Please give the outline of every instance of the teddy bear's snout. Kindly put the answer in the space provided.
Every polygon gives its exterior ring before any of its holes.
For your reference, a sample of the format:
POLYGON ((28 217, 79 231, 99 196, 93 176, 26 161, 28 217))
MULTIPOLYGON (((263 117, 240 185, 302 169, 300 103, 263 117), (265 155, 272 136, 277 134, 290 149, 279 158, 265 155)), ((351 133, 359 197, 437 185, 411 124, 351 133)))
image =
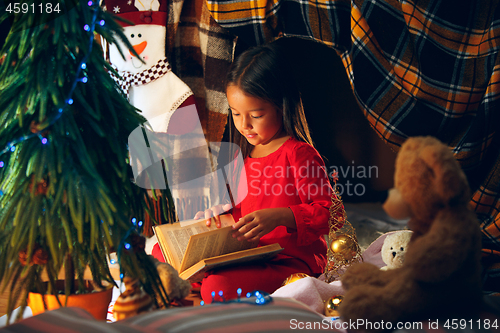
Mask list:
POLYGON ((392 253, 393 258, 395 258, 397 254, 395 251, 393 252, 392 253))

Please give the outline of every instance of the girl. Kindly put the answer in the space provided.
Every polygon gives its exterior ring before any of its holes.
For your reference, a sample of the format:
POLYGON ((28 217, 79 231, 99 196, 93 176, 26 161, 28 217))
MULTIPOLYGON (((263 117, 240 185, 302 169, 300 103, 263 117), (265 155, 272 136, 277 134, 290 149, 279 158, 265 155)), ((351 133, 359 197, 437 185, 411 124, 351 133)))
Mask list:
MULTIPOLYGON (((271 293, 281 286, 284 280, 293 273, 301 272, 315 277, 322 273, 326 264, 326 243, 323 237, 329 230, 328 222, 332 191, 323 161, 313 146, 303 109, 300 93, 292 75, 292 69, 286 62, 285 56, 276 44, 269 44, 250 49, 240 55, 228 72, 226 93, 230 109, 229 120, 231 141, 239 145, 244 159, 245 179, 239 179, 240 184, 248 189, 248 194, 232 211, 235 220, 233 236, 241 240, 258 241, 260 246, 278 242, 284 250, 272 260, 209 271, 202 282, 201 294, 206 304, 212 300, 211 292, 223 291, 225 299, 236 298, 238 287, 245 293, 259 290, 271 293)), ((228 210, 230 205, 220 205, 199 213, 194 218, 206 218, 209 226, 211 217, 228 210)), ((221 223, 215 218, 219 228, 221 223)))

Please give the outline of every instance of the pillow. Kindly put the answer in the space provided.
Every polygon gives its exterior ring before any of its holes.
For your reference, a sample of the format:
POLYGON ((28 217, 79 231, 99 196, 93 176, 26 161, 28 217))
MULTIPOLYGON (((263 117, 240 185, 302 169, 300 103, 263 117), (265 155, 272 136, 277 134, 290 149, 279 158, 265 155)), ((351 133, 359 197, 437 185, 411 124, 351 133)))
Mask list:
POLYGON ((126 333, 143 333, 150 332, 146 329, 141 327, 135 327, 126 325, 122 325, 118 322, 113 324, 109 324, 104 321, 97 321, 88 311, 75 307, 63 307, 56 310, 47 311, 38 315, 27 318, 17 323, 9 325, 0 329, 1 333, 13 333, 17 332, 22 333, 31 332, 50 333, 63 332, 67 333, 78 332, 103 332, 109 330, 109 325, 113 325, 115 332, 126 333))
POLYGON ((113 323, 109 323, 95 320, 87 311, 77 308, 62 308, 37 315, 23 320, 18 323, 2 328, 0 332, 27 332, 32 331, 52 333, 61 331, 68 332, 99 332, 110 328, 119 333, 138 332, 201 332, 205 331, 218 332, 239 332, 288 331, 292 329, 322 330, 327 329, 335 329, 335 322, 316 313, 300 302, 291 299, 274 297, 271 303, 261 305, 249 304, 244 302, 224 303, 218 303, 195 307, 186 307, 153 311, 113 323))

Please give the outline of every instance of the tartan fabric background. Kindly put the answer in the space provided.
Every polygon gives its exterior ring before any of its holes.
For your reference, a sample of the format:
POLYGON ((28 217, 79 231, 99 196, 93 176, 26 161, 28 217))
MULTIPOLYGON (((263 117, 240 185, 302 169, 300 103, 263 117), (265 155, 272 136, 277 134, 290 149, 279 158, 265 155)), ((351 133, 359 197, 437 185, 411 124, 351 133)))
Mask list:
POLYGON ((500 45, 500 8, 497 1, 477 0, 410 1, 404 0, 324 0, 315 2, 296 0, 257 0, 241 1, 207 0, 207 5, 215 20, 251 46, 271 41, 280 36, 295 36, 319 41, 335 49, 343 61, 356 98, 371 126, 395 152, 409 136, 433 135, 448 145, 467 174, 473 193, 471 204, 482 224, 484 253, 500 256, 500 155, 499 151, 500 63, 498 52, 500 45))
POLYGON ((173 0, 168 2, 166 55, 172 67, 173 72, 191 88, 195 96, 201 123, 207 140, 211 142, 219 142, 222 138, 227 120, 228 108, 224 87, 225 75, 232 61, 236 40, 235 36, 217 24, 210 14, 204 0, 173 0))

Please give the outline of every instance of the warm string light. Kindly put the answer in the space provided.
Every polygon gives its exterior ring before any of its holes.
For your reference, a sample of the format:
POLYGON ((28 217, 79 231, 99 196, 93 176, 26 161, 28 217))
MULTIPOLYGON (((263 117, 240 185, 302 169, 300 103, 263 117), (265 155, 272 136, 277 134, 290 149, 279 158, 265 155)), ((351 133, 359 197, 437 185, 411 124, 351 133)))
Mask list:
MULTIPOLYGON (((72 98, 73 93, 77 86, 78 82, 87 83, 88 79, 84 73, 82 78, 80 77, 81 71, 87 69, 87 60, 92 50, 95 26, 97 21, 97 16, 99 12, 97 2, 88 1, 87 5, 90 7, 94 6, 92 20, 90 24, 85 24, 83 28, 86 31, 90 33, 90 37, 88 51, 87 53, 81 61, 76 73, 76 77, 73 83, 63 106, 58 108, 58 112, 54 118, 49 123, 46 127, 29 135, 25 135, 8 143, 6 147, 0 152, 0 156, 1 156, 8 152, 14 152, 17 144, 28 140, 36 136, 40 138, 42 144, 45 145, 48 143, 48 139, 42 136, 41 132, 45 131, 56 122, 57 122, 68 105, 72 105, 74 101, 72 98)), ((101 20, 97 23, 101 26, 105 26, 105 20, 101 20)), ((5 162, 0 159, 0 168, 5 167, 5 162)))

